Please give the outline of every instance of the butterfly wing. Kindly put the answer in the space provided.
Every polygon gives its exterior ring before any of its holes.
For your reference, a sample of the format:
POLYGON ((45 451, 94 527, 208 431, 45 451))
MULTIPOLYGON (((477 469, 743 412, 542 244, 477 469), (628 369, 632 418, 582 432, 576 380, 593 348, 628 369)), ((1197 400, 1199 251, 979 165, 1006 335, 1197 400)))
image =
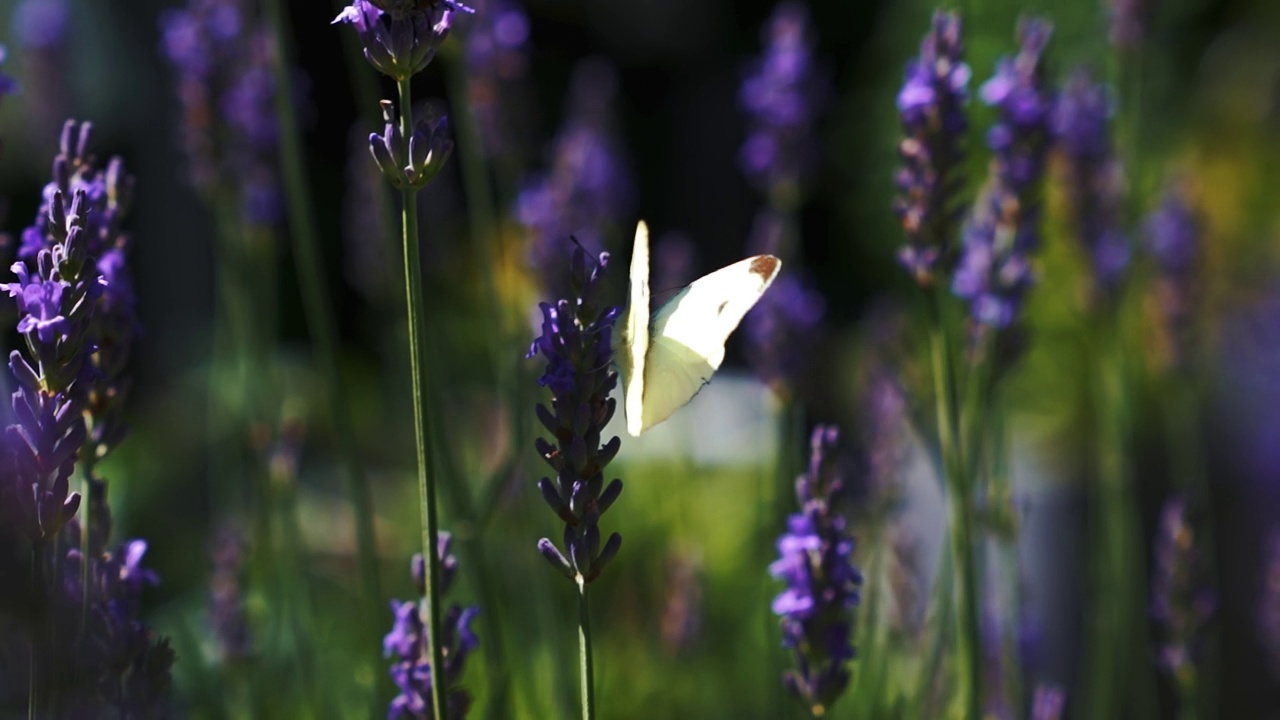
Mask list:
POLYGON ((649 281, 649 249, 647 225, 641 220, 637 226, 630 267, 628 305, 621 332, 615 345, 615 357, 623 379, 625 398, 625 410, 628 432, 635 437, 643 430, 641 424, 647 355, 649 347, 650 298, 649 281))
MULTIPOLYGON (((701 278, 683 290, 657 313, 647 337, 648 350, 635 373, 643 376, 643 382, 636 388, 636 382, 627 381, 627 409, 628 432, 637 435, 664 420, 689 401, 707 383, 723 361, 727 338, 767 289, 781 268, 781 260, 768 254, 745 259, 701 278), (637 388, 640 396, 639 403, 633 402, 631 395, 637 388)), ((635 263, 633 258, 632 282, 635 283, 635 263)))

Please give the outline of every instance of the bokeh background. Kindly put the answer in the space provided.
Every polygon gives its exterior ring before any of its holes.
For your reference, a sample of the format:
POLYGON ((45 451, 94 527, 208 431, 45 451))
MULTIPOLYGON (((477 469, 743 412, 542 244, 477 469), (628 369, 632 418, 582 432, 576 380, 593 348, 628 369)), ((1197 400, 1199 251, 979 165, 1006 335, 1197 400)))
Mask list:
MULTIPOLYGON (((351 390, 355 446, 374 498, 383 598, 373 619, 361 607, 351 511, 339 475, 287 232, 277 231, 262 258, 279 320, 259 377, 273 389, 272 406, 242 428, 232 421, 215 349, 217 213, 191 187, 173 70, 162 55, 161 14, 178 4, 159 0, 0 0, 0 39, 21 92, 0 102, 0 193, 8 202, 3 230, 17 233, 34 214, 64 118, 92 120, 99 156, 122 155, 137 178, 132 257, 145 333, 134 349, 130 437, 106 466, 119 537, 144 537, 161 584, 146 595, 146 616, 179 650, 174 695, 190 717, 360 717, 392 694, 376 656, 391 619, 384 600, 413 595, 408 567, 419 533, 396 226, 377 222, 380 188, 362 141, 380 117, 369 101, 394 93, 354 52, 348 28, 329 25, 339 6, 314 0, 288 3, 301 119, 328 294, 337 310, 342 373, 351 390), (246 594, 249 652, 240 660, 223 659, 211 634, 210 599, 228 578, 214 571, 228 532, 242 539, 236 589, 246 594), (276 464, 287 520, 265 536, 237 503, 253 458, 276 464)), ((941 512, 918 292, 894 260, 903 233, 891 209, 900 130, 894 99, 934 7, 930 2, 810 0, 815 71, 825 92, 816 106, 812 171, 796 209, 801 239, 785 272, 805 272, 824 299, 825 313, 803 377, 783 400, 755 378, 741 337, 731 341, 723 375, 669 424, 638 440, 625 439, 616 472, 628 485, 610 520, 626 540, 595 601, 600 702, 608 718, 801 716, 777 679, 787 661, 768 602, 781 587, 765 572, 803 460, 793 440, 817 420, 843 425, 853 474, 863 477, 872 440, 889 434, 897 445, 892 503, 870 501, 851 516, 861 565, 892 555, 896 573, 869 574, 865 592, 890 595, 905 634, 918 633, 941 539, 941 512), (884 372, 900 393, 899 423, 888 429, 872 424, 870 378, 884 372)), ((527 79, 506 117, 513 149, 493 176, 499 255, 475 253, 473 207, 456 156, 421 198, 438 418, 449 447, 443 525, 454 532, 461 569, 455 599, 483 604, 477 631, 485 641, 464 676, 478 716, 543 718, 575 715, 576 645, 572 588, 538 558, 533 542, 560 531, 533 486, 544 471, 532 446, 539 361, 523 360, 539 294, 518 196, 555 162, 553 140, 572 108, 572 79, 583 60, 613 70, 613 97, 600 90, 617 153, 618 202, 584 243, 616 253, 610 279, 621 303, 633 221, 647 219, 658 241, 693 250, 664 291, 746 255, 764 197, 745 177, 738 157, 748 129, 737 95, 774 4, 758 0, 528 0, 527 79), (485 287, 492 280, 520 332, 486 306, 485 287), (522 391, 523 410, 495 391, 501 378, 522 391), (501 701, 490 690, 503 674, 510 682, 501 701)), ((1280 46, 1280 5, 1266 0, 1152 0, 1137 98, 1116 121, 1131 174, 1125 221, 1136 229, 1172 176, 1185 177, 1206 232, 1195 339, 1203 413, 1196 427, 1216 515, 1216 717, 1280 717, 1280 640, 1258 630, 1268 585, 1266 536, 1280 527, 1280 46)), ((1028 311, 1032 346, 1005 386, 1021 589, 1028 629, 1027 680, 1073 688, 1080 676, 1088 502, 1082 446, 1090 420, 1081 377, 1090 349, 1081 339, 1083 257, 1062 227, 1062 195, 1051 183, 1046 195, 1046 241, 1028 311)), ((1039 13, 1055 24, 1049 62, 1058 81, 1080 63, 1115 83, 1132 58, 1111 48, 1108 4, 968 0, 959 4, 976 84, 989 76, 998 56, 1012 52, 1018 15, 1039 13)), ((1143 324, 1151 298, 1138 279, 1126 298, 1132 346, 1143 349, 1132 454, 1148 553, 1180 454, 1166 432, 1161 342, 1143 324)), ((414 89, 452 116, 449 74, 464 73, 465 20, 414 89)), ((916 665, 861 653, 853 672, 905 693, 896 670, 916 665)), ((972 103, 970 177, 981 178, 991 109, 972 103)), ((861 717, 871 712, 852 701, 834 706, 831 717, 861 717)), ((1170 717, 1168 687, 1154 716, 1170 717)))

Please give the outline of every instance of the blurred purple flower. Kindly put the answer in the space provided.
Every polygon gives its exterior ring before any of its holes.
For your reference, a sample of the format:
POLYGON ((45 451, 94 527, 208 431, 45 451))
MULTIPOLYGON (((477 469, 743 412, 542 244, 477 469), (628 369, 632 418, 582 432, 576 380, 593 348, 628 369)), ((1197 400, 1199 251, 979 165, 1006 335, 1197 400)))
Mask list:
POLYGON ((545 281, 546 289, 553 294, 569 292, 563 277, 563 257, 571 235, 592 252, 599 252, 608 234, 630 213, 634 194, 624 153, 617 137, 616 101, 618 80, 615 70, 603 60, 590 59, 580 62, 574 71, 563 124, 551 146, 550 169, 526 183, 516 199, 515 216, 530 231, 530 259, 545 281))
POLYGON ((998 329, 1008 329, 1017 318, 1024 295, 1034 281, 1029 255, 1039 244, 1040 189, 1050 137, 1050 118, 1055 101, 1042 58, 1053 29, 1048 22, 1033 17, 1019 23, 1019 52, 1014 58, 1004 57, 998 62, 996 74, 979 89, 985 103, 996 108, 1000 120, 988 131, 988 144, 993 153, 990 173, 963 227, 961 256, 952 281, 952 292, 970 303, 970 316, 980 325, 998 329))
POLYGON ((1113 113, 1109 89, 1104 85, 1093 81, 1091 73, 1086 68, 1078 68, 1071 75, 1055 107, 1052 123, 1057 146, 1063 154, 1067 195, 1073 213, 1075 232, 1090 258, 1097 291, 1108 305, 1114 302, 1132 255, 1131 240, 1121 227, 1125 185, 1123 168, 1115 156, 1109 132, 1110 119, 1113 113))
POLYGON ((848 665, 855 653, 851 640, 853 608, 858 604, 862 577, 852 560, 854 541, 846 529, 846 522, 838 507, 847 489, 833 462, 839 433, 835 426, 816 426, 812 434, 809 468, 795 483, 801 511, 788 517, 786 532, 777 540, 778 559, 769 566, 769 574, 788 585, 772 602, 773 612, 782 617, 783 646, 793 652, 796 668, 785 672, 783 682, 815 716, 823 715, 845 690, 851 677, 848 665))
POLYGON ((160 17, 162 54, 174 69, 176 91, 184 119, 179 129, 181 143, 186 152, 193 186, 212 203, 222 191, 239 197, 241 215, 249 225, 268 226, 282 222, 283 214, 277 167, 279 127, 275 106, 276 84, 271 64, 274 51, 274 37, 254 14, 253 6, 243 0, 187 0, 186 7, 167 10, 160 17))
MULTIPOLYGON (((15 78, 0 72, 0 98, 13 93, 17 91, 18 87, 15 78)), ((0 65, 7 59, 7 50, 4 45, 0 45, 0 65)))
MULTIPOLYGON (((425 564, 421 554, 415 554, 411 564, 418 600, 410 601, 393 600, 391 604, 394 620, 393 628, 384 638, 384 657, 394 658, 390 671, 392 678, 400 692, 391 702, 388 713, 389 720, 420 720, 433 717, 430 702, 433 677, 427 639, 428 628, 422 619, 425 614, 425 564)), ((470 627, 479 610, 477 606, 462 607, 456 604, 449 607, 442 618, 442 640, 445 665, 441 674, 444 679, 449 717, 461 719, 465 717, 471 705, 470 695, 458 685, 468 656, 479 646, 479 640, 470 627)), ((446 597, 457 574, 457 559, 449 553, 452 541, 450 533, 442 532, 438 535, 437 552, 441 562, 441 577, 440 598, 446 597)))
POLYGON ((1110 39, 1112 44, 1123 49, 1132 48, 1140 44, 1146 35, 1155 0, 1108 0, 1108 10, 1111 22, 1110 39))
POLYGON ((398 81, 409 78, 423 70, 433 59, 452 26, 456 12, 473 13, 472 9, 454 0, 419 2, 411 0, 356 0, 341 11, 331 24, 343 23, 352 25, 359 37, 366 59, 379 71, 398 81))
POLYGON ((1030 716, 1031 720, 1061 720, 1064 714, 1066 697, 1064 692, 1060 687, 1050 684, 1037 685, 1035 691, 1030 716))
POLYGON ((748 358, 754 367, 759 378, 774 388, 792 387, 810 366, 819 328, 826 309, 825 299, 802 272, 793 272, 779 277, 770 292, 765 294, 749 314, 745 326, 748 358))
POLYGON ((481 0, 475 4, 477 12, 464 24, 468 87, 468 107, 473 114, 480 134, 480 144, 486 156, 505 165, 509 171, 518 172, 524 168, 536 123, 530 122, 529 111, 533 98, 530 90, 531 42, 531 21, 521 2, 516 0, 481 0))
POLYGON ((538 541, 539 552, 566 577, 583 584, 593 582, 621 548, 622 537, 613 532, 602 547, 598 521, 622 493, 622 480, 604 481, 604 469, 616 456, 621 444, 617 436, 602 444, 601 434, 616 410, 616 400, 609 396, 617 384, 617 372, 610 367, 613 356, 612 334, 619 308, 603 304, 604 279, 609 259, 607 252, 593 260, 581 247, 573 248, 570 278, 572 298, 539 305, 543 315, 542 334, 533 342, 528 358, 540 353, 548 363, 538 383, 552 391, 551 407, 538 403, 535 414, 552 439, 537 438, 534 443, 539 454, 555 472, 555 479, 543 477, 537 485, 545 501, 564 523, 563 554, 547 537, 538 541))
POLYGON ((739 154, 741 167, 749 180, 771 198, 793 204, 814 162, 813 125, 819 106, 825 99, 825 90, 814 66, 812 32, 808 8, 800 2, 789 0, 778 5, 762 30, 763 55, 751 63, 739 91, 739 104, 747 116, 748 134, 739 154))
POLYGON ((905 136, 898 147, 903 166, 897 171, 896 182, 901 194, 895 199, 894 208, 906 232, 908 243, 899 252, 899 260, 919 285, 926 286, 933 284, 935 270, 950 268, 955 223, 959 216, 955 203, 957 192, 963 181, 958 173, 965 157, 962 142, 968 127, 967 106, 971 68, 963 61, 962 26, 959 15, 938 10, 933 16, 931 29, 921 42, 919 57, 908 62, 904 84, 896 98, 905 136))
POLYGON ((217 648, 218 661, 224 663, 234 662, 247 658, 253 648, 248 624, 245 593, 242 578, 245 560, 245 540, 238 531, 228 527, 218 532, 212 547, 212 568, 208 614, 208 624, 217 648))
POLYGON ((1207 583, 1205 559, 1196 539, 1186 497, 1176 495, 1166 501, 1162 510, 1154 548, 1154 568, 1152 579, 1151 614, 1157 625, 1157 666, 1179 686, 1194 685, 1196 671, 1206 628, 1216 610, 1216 592, 1207 583))
POLYGON ((1144 225, 1143 234, 1146 248, 1153 260, 1158 273, 1155 283, 1155 305, 1163 331, 1168 340, 1171 358, 1175 367, 1185 367, 1187 351, 1190 347, 1189 336, 1199 293, 1197 280, 1202 252, 1202 222, 1189 203, 1187 189, 1184 183, 1175 181, 1166 188, 1159 207, 1149 216, 1144 225))

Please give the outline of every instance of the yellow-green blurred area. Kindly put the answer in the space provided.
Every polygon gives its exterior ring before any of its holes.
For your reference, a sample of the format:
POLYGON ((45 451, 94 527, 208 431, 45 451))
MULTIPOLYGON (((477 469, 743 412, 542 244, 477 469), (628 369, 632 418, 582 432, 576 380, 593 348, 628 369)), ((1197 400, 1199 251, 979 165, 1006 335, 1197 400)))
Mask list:
MULTIPOLYGON (((105 463, 117 538, 144 537, 161 584, 147 593, 144 617, 178 649, 174 690, 181 716, 200 718, 382 717, 393 692, 380 652, 393 598, 412 599, 410 556, 422 550, 396 197, 388 191, 351 202, 349 192, 374 172, 362 138, 381 128, 378 109, 357 99, 394 93, 345 43, 350 28, 329 25, 342 3, 288 2, 305 146, 328 294, 335 306, 355 453, 372 495, 382 598, 363 604, 355 528, 286 228, 267 234, 251 257, 270 302, 248 302, 248 316, 275 317, 252 359, 220 356, 217 213, 188 185, 173 78, 159 51, 158 19, 167 0, 0 0, 0 41, 21 91, 0 101, 0 189, 9 248, 34 215, 64 117, 94 121, 98 157, 121 154, 138 181, 129 228, 143 332, 134 349, 129 437, 105 463), (231 659, 220 652, 209 617, 218 537, 242 538, 248 649, 231 659), (14 20, 34 4, 64 7, 67 35, 55 45, 26 45, 14 20), (358 220, 382 202, 385 225, 358 220)), ((900 126, 894 99, 935 5, 917 0, 810 0, 818 65, 831 87, 814 138, 821 158, 798 211, 801 244, 783 273, 806 270, 827 301, 821 337, 797 386, 780 394, 754 379, 736 336, 721 376, 670 421, 639 440, 623 435, 621 453, 605 474, 626 484, 601 529, 623 535, 622 551, 593 586, 592 613, 601 718, 806 718, 779 678, 792 663, 769 605, 782 586, 768 575, 815 422, 840 424, 851 483, 866 476, 869 437, 896 437, 892 488, 862 488, 849 521, 864 579, 851 687, 827 718, 904 718, 926 688, 928 717, 945 716, 948 670, 929 681, 932 589, 945 525, 921 295, 894 259, 903 235, 892 208, 900 126), (906 402, 900 426, 873 427, 868 378, 884 367, 906 402)), ((687 235, 698 251, 695 278, 740 258, 763 198, 743 178, 737 155, 746 131, 736 94, 773 4, 764 0, 529 0, 532 102, 521 119, 536 139, 524 165, 495 187, 492 253, 473 235, 474 207, 456 157, 421 197, 432 422, 439 442, 431 460, 459 568, 448 603, 481 604, 474 628, 482 641, 462 676, 477 718, 571 718, 579 715, 576 589, 536 552, 539 537, 560 541, 563 527, 535 486, 550 471, 534 449, 543 359, 525 359, 543 291, 528 258, 530 235, 512 216, 517 188, 546 167, 575 62, 594 55, 617 67, 619 129, 635 189, 631 212, 607 233, 611 296, 623 303, 633 221, 687 235)), ((1114 141, 1127 169, 1126 230, 1135 237, 1169 181, 1182 178, 1205 229, 1189 373, 1174 369, 1159 325, 1152 263, 1138 254, 1115 320, 1132 371, 1130 455, 1148 574, 1161 506, 1190 464, 1206 475, 1215 512, 1216 658, 1206 676, 1216 718, 1269 717, 1280 712, 1280 667, 1271 667, 1259 621, 1266 533, 1280 524, 1280 2, 1268 0, 1129 0, 1148 8, 1147 41, 1123 53, 1108 43, 1110 2, 959 1, 973 76, 966 199, 978 189, 990 158, 983 139, 995 113, 975 98, 999 56, 1014 52, 1017 17, 1036 12, 1055 23, 1048 61, 1057 82, 1085 63, 1115 91, 1114 141), (1182 425, 1189 397, 1201 411, 1182 425)), ((983 595, 998 609, 1002 648, 1021 648, 1024 702, 1039 682, 1064 686, 1070 699, 1084 675, 1091 476, 1096 403, 1088 388, 1101 343, 1091 323, 1087 258, 1072 236, 1057 162, 1046 185, 1043 242, 1027 307, 1028 350, 1001 387, 994 406, 1007 438, 991 464, 1012 483, 1013 497, 987 498, 983 544, 1014 548, 1015 570, 990 561, 983 595)), ((447 77, 462 68, 458 33, 415 85, 415 94, 455 114, 447 77)), ((1131 717, 1167 717, 1174 693, 1157 679, 1155 702, 1131 717)), ((964 315, 957 301, 946 316, 959 329, 964 315)))

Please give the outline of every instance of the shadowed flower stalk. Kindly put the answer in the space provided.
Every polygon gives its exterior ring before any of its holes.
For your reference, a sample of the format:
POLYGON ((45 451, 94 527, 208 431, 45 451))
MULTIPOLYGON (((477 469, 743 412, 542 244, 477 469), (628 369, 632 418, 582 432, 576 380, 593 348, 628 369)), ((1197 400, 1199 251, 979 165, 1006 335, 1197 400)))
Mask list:
POLYGON ((1179 702, 1178 711, 1181 717, 1198 717, 1197 696, 1198 685, 1197 664, 1202 660, 1205 633, 1215 611, 1217 602, 1215 591, 1206 584, 1207 567, 1193 527, 1186 498, 1180 495, 1167 500, 1162 510, 1154 551, 1154 567, 1152 583, 1151 614, 1157 626, 1157 667, 1172 680, 1178 692, 1179 702))
POLYGON ((140 564, 148 544, 134 539, 109 552, 105 544, 112 528, 104 481, 94 474, 92 461, 117 445, 124 436, 116 397, 103 397, 124 387, 123 366, 129 343, 137 331, 131 288, 124 268, 126 240, 120 229, 133 183, 116 157, 102 170, 89 152, 90 125, 67 121, 35 224, 23 231, 19 260, 11 267, 19 279, 3 286, 17 302, 27 355, 13 350, 9 364, 18 388, 13 395, 14 424, 7 427, 0 453, 0 574, 12 580, 0 592, 0 709, 26 708, 42 717, 155 716, 164 713, 173 654, 165 640, 156 641, 139 616, 142 590, 159 579, 140 564), (88 503, 68 486, 78 459, 83 464, 88 503))
POLYGON ((819 76, 815 73, 809 13, 805 4, 791 0, 777 6, 762 31, 764 54, 752 63, 739 91, 739 105, 746 114, 748 129, 747 138, 739 152, 740 165, 748 179, 770 199, 770 204, 782 210, 793 210, 802 195, 801 187, 814 164, 816 150, 812 135, 819 106, 825 100, 819 76))
POLYGON ((773 601, 772 610, 782 618, 783 645, 793 653, 797 668, 785 672, 783 682, 816 718, 824 715, 847 687, 851 676, 848 664, 856 654, 852 642, 852 611, 859 601, 860 572, 853 564, 854 539, 848 534, 841 506, 847 487, 837 468, 835 455, 839 431, 833 426, 817 426, 812 433, 809 469, 796 480, 796 491, 801 510, 788 518, 786 532, 777 540, 778 559, 769 566, 770 574, 788 585, 773 601))
POLYGON ((1125 187, 1124 171, 1114 152, 1109 123, 1113 112, 1109 90, 1105 85, 1095 82, 1087 69, 1078 68, 1071 75, 1054 110, 1053 133, 1064 160, 1065 184, 1077 239, 1088 254, 1093 275, 1095 299, 1105 308, 1113 308, 1132 256, 1131 240, 1121 227, 1125 187))
POLYGON ((928 286, 934 284, 936 272, 947 273, 953 263, 953 234, 961 212, 956 203, 958 191, 963 184, 960 169, 964 160, 963 140, 968 128, 967 105, 971 68, 963 61, 962 26, 959 15, 938 10, 933 16, 932 27, 921 43, 919 57, 908 62, 904 83, 896 99, 905 136, 897 146, 903 165, 897 172, 896 181, 900 194, 895 200, 894 209, 902 223, 908 242, 899 252, 899 260, 919 285, 928 286))
POLYGON ((554 296, 567 292, 567 281, 562 270, 566 239, 571 236, 594 253, 601 249, 607 236, 630 211, 634 194, 627 162, 617 136, 616 98, 619 82, 615 70, 604 60, 592 58, 580 62, 574 70, 563 124, 551 146, 549 169, 524 187, 516 199, 515 217, 530 231, 530 260, 543 279, 545 291, 554 296))
MULTIPOLYGON (((394 618, 393 629, 384 637, 384 656, 394 658, 390 673, 400 693, 392 701, 388 714, 389 720, 415 720, 434 717, 430 709, 431 686, 434 681, 430 652, 425 638, 429 631, 424 623, 425 567, 421 554, 415 554, 412 563, 412 572, 419 599, 412 601, 393 600, 391 606, 394 618)), ((470 695, 458 685, 468 656, 479 646, 479 640, 471 629, 471 623, 480 610, 477 606, 462 607, 455 604, 445 612, 442 637, 444 692, 447 698, 449 717, 459 719, 466 716, 471 703, 470 695)), ((457 574, 457 559, 450 554, 451 536, 448 532, 440 532, 438 554, 441 567, 440 597, 447 596, 457 574)))
MULTIPOLYGON (((386 124, 383 133, 370 135, 371 153, 380 170, 400 192, 408 330, 423 554, 426 558, 423 588, 425 610, 426 654, 430 668, 438 671, 446 667, 441 592, 444 587, 440 560, 436 478, 428 466, 433 438, 426 407, 428 372, 427 318, 421 267, 417 193, 439 172, 452 149, 445 118, 424 113, 415 118, 410 79, 423 70, 435 55, 452 27, 457 12, 474 12, 456 0, 354 0, 332 22, 350 24, 359 37, 366 59, 380 72, 394 79, 397 85, 399 117, 391 101, 381 101, 386 124)), ((430 718, 447 720, 448 710, 443 682, 430 684, 430 718)))
POLYGON ((481 146, 486 157, 510 173, 524 168, 536 124, 529 122, 527 111, 533 99, 529 90, 529 74, 531 63, 530 20, 521 2, 514 0, 478 0, 473 21, 466 26, 465 50, 468 73, 468 103, 477 123, 481 146))
POLYGON ((1198 276, 1202 258, 1201 221, 1187 200, 1187 188, 1181 183, 1175 182, 1166 188, 1160 205, 1146 220, 1143 230, 1145 246, 1157 269, 1154 305, 1168 352, 1170 364, 1175 369, 1188 370, 1188 350, 1194 346, 1190 342, 1194 312, 1199 300, 1198 276))
POLYGON ((594 692, 587 587, 620 550, 622 537, 613 532, 602 545, 598 521, 620 495, 624 483, 617 478, 605 485, 604 469, 618 454, 621 443, 617 436, 602 444, 601 434, 616 410, 616 400, 609 396, 617 384, 617 373, 611 366, 613 355, 612 335, 619 308, 603 304, 604 277, 610 257, 604 252, 595 261, 580 247, 574 247, 569 278, 570 298, 540 305, 543 317, 542 334, 532 343, 528 358, 540 353, 546 360, 546 368, 538 382, 552 392, 551 407, 539 403, 535 414, 552 439, 536 438, 535 445, 539 454, 555 472, 555 479, 543 477, 538 484, 542 496, 564 525, 562 552, 549 538, 539 539, 537 547, 544 557, 579 589, 581 671, 583 718, 594 718, 594 692))
POLYGON ((1018 317, 1024 295, 1034 281, 1029 255, 1040 245, 1040 192, 1051 135, 1050 120, 1055 102, 1043 58, 1053 27, 1042 19, 1030 18, 1020 22, 1018 35, 1020 49, 1017 55, 999 60, 995 75, 980 87, 981 100, 996 109, 999 118, 986 137, 993 156, 988 177, 962 231, 963 247, 952 285, 953 293, 969 302, 971 318, 979 324, 999 330, 1010 327, 1018 317))

